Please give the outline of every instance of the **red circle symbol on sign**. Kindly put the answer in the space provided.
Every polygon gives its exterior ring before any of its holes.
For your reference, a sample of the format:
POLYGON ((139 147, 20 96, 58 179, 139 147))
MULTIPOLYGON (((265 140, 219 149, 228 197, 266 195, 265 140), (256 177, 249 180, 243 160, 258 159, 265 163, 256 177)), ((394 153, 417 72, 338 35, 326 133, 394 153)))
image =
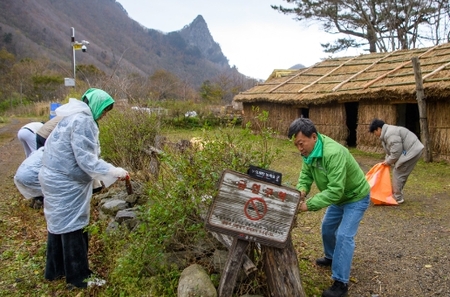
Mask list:
POLYGON ((263 218, 267 212, 267 206, 265 200, 261 198, 257 197, 256 198, 252 198, 247 201, 244 207, 244 211, 247 218, 254 221, 259 220, 263 218))

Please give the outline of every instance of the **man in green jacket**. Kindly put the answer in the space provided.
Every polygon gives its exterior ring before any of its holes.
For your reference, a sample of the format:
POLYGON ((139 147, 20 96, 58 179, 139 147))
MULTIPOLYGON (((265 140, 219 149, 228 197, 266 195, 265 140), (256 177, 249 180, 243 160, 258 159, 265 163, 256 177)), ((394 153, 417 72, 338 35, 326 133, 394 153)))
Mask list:
POLYGON ((299 118, 292 122, 289 128, 288 135, 302 155, 303 163, 298 183, 296 188, 301 192, 301 197, 305 198, 309 192, 314 181, 320 192, 299 204, 299 211, 315 211, 327 207, 322 223, 322 236, 324 251, 324 257, 316 260, 316 264, 322 266, 331 266, 332 272, 333 285, 322 293, 322 297, 340 297, 347 296, 351 265, 355 246, 354 237, 357 233, 360 222, 370 203, 370 187, 362 170, 347 148, 327 136, 318 133, 312 121, 306 118, 299 118))

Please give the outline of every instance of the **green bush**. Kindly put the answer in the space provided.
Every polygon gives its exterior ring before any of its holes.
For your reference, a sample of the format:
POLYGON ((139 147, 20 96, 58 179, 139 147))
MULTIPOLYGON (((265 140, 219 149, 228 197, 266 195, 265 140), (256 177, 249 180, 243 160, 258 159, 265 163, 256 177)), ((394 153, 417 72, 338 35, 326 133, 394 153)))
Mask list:
POLYGON ((151 158, 148 149, 155 144, 155 137, 159 134, 160 128, 160 121, 159 117, 150 114, 146 112, 131 110, 123 110, 113 109, 107 116, 100 121, 100 140, 102 152, 102 156, 107 160, 117 166, 123 167, 130 171, 148 170, 151 158))
POLYGON ((8 100, 2 101, 0 103, 0 113, 4 113, 9 110, 16 108, 22 105, 28 106, 32 104, 32 102, 31 102, 25 98, 20 99, 18 95, 16 94, 17 95, 13 97, 8 100))
MULTIPOLYGON (((160 157, 161 162, 158 181, 148 184, 148 194, 149 198, 147 204, 140 209, 140 225, 127 237, 127 248, 122 250, 122 254, 110 275, 112 285, 107 288, 107 295, 124 296, 137 296, 141 295, 160 296, 176 296, 178 279, 184 267, 170 266, 166 261, 167 254, 172 252, 193 250, 199 241, 206 239, 207 235, 204 226, 204 216, 211 202, 217 191, 217 184, 224 169, 229 169, 245 173, 250 165, 267 168, 279 152, 268 144, 273 134, 269 133, 252 134, 250 129, 237 129, 231 128, 215 129, 213 133, 205 129, 201 141, 196 145, 180 151, 173 145, 164 146, 164 152, 160 157)), ((194 257, 187 262, 194 263, 200 261, 194 257)), ((262 286, 252 281, 252 286, 256 288, 262 286)))

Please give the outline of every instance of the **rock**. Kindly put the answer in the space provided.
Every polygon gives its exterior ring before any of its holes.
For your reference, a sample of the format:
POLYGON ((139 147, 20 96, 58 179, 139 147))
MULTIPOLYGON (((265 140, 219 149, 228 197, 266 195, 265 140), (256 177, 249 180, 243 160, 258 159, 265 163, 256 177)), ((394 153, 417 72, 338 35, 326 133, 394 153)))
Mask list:
POLYGON ((118 230, 119 226, 119 224, 115 221, 114 220, 110 222, 107 227, 106 230, 107 233, 110 234, 118 230))
POLYGON ((120 210, 123 210, 128 208, 128 204, 126 201, 117 199, 113 199, 106 201, 101 207, 101 209, 105 214, 114 215, 120 210))
POLYGON ((134 194, 131 194, 127 196, 123 199, 131 205, 133 205, 137 202, 138 198, 138 195, 134 194))
POLYGON ((184 269, 180 277, 178 286, 177 297, 189 297, 193 296, 212 297, 218 297, 217 292, 208 275, 203 267, 197 264, 194 264, 184 269))
POLYGON ((138 222, 137 215, 134 209, 127 209, 123 210, 119 210, 116 215, 115 217, 115 221, 120 224, 124 224, 127 226, 128 230, 132 230, 136 226, 138 222))
POLYGON ((127 209, 123 210, 119 210, 116 215, 115 218, 115 222, 116 220, 119 224, 126 220, 135 219, 137 216, 134 210, 132 209, 127 209))
POLYGON ((214 269, 215 271, 220 273, 224 270, 228 257, 229 252, 224 250, 220 250, 216 249, 214 252, 213 257, 213 263, 214 269))

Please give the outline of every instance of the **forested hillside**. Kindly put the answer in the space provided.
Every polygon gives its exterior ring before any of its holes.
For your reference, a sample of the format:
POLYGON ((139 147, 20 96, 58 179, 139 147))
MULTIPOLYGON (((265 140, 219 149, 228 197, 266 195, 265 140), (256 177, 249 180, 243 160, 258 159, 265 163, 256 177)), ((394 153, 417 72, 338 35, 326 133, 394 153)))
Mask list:
POLYGON ((19 58, 46 58, 57 63, 66 70, 68 75, 71 73, 71 26, 75 29, 75 41, 86 40, 90 42, 86 53, 77 52, 76 57, 77 64, 91 64, 107 73, 135 72, 140 74, 151 75, 155 70, 164 69, 197 86, 214 76, 225 71, 232 71, 218 44, 214 41, 202 16, 198 16, 194 21, 178 31, 165 34, 157 30, 144 27, 130 18, 120 3, 113 0, 87 0, 67 1, 45 0, 28 1, 24 0, 1 0, 0 5, 0 48, 4 48, 19 58))
POLYGON ((8 101, 10 105, 24 102, 54 100, 67 96, 68 89, 64 85, 64 79, 73 77, 73 59, 76 66, 76 91, 79 93, 89 87, 97 87, 105 89, 117 98, 127 98, 145 105, 148 100, 178 99, 182 100, 203 99, 209 102, 230 103, 234 94, 253 86, 257 81, 239 73, 236 68, 230 66, 218 43, 213 38, 203 17, 199 15, 189 24, 177 31, 166 34, 154 29, 144 27, 130 18, 120 3, 114 0, 85 0, 69 1, 47 0, 1 0, 0 5, 0 82, 2 86, 0 93, 0 104, 8 101), (76 42, 88 41, 86 53, 80 50, 75 51, 75 60, 72 49, 72 31, 76 42))

